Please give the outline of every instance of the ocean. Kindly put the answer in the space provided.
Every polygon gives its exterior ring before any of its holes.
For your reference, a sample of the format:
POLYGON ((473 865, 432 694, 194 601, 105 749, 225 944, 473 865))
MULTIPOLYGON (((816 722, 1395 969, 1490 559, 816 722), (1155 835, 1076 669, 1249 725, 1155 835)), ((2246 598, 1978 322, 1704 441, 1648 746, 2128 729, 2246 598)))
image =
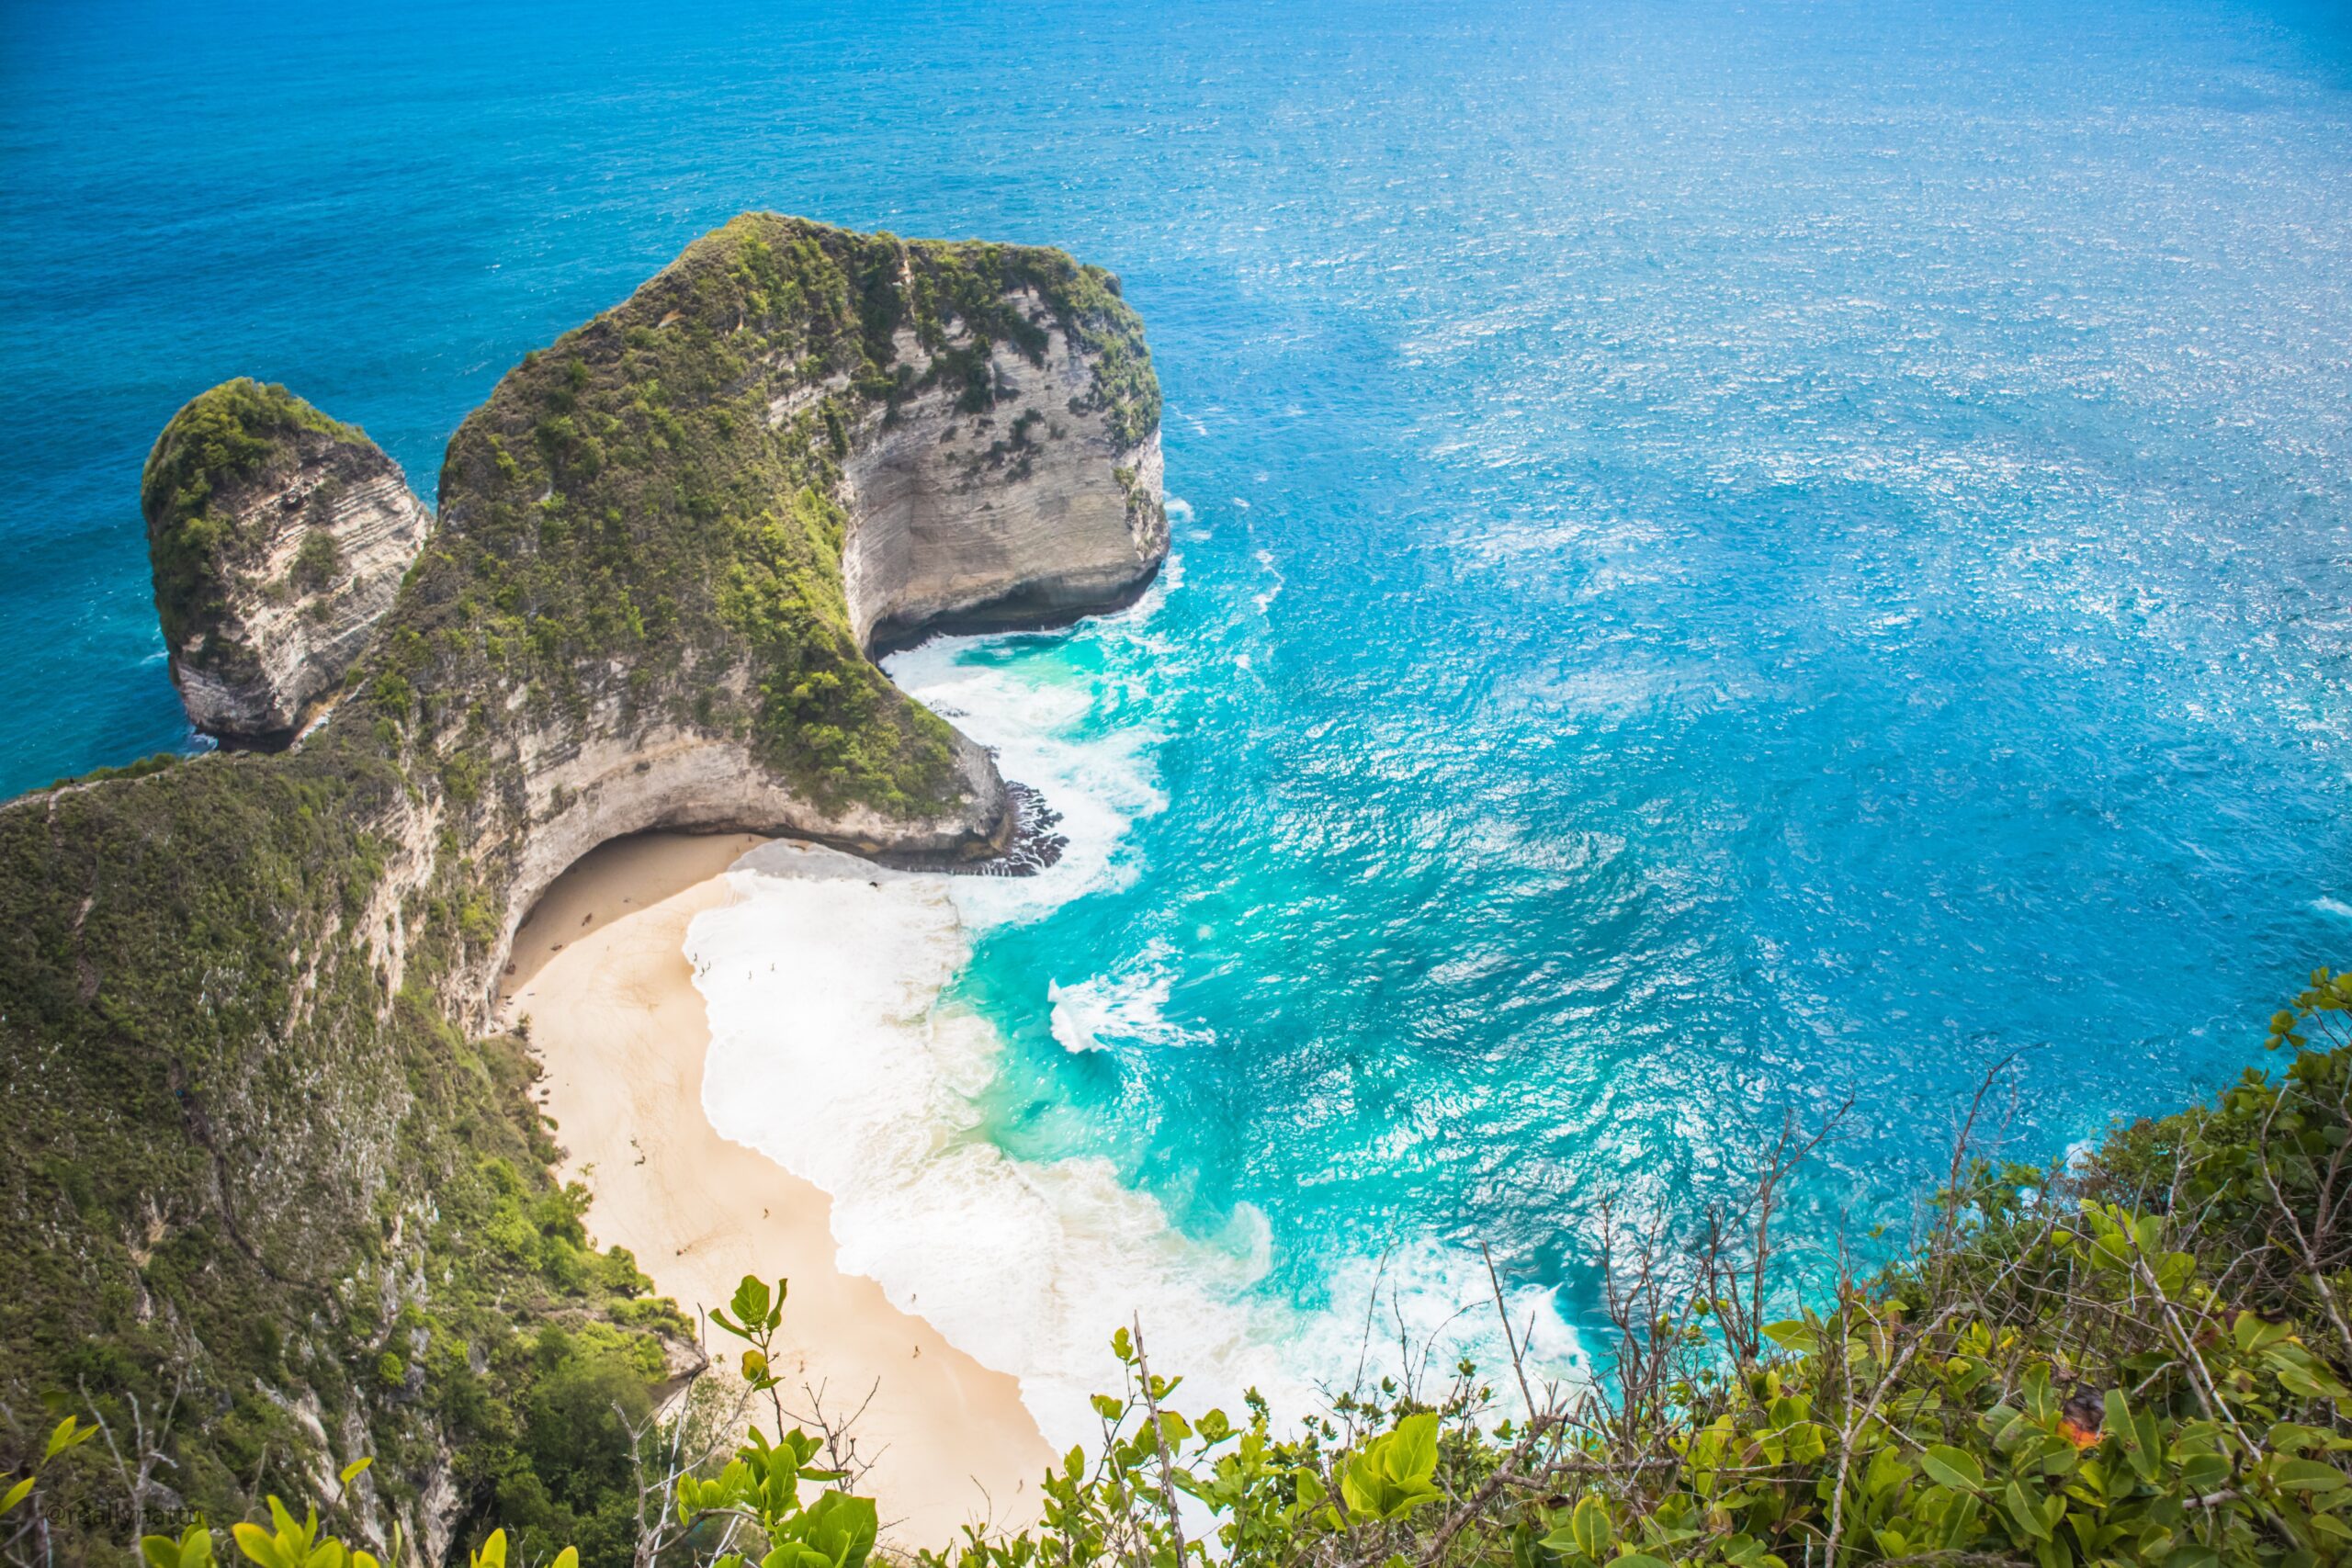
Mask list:
POLYGON ((1955 1119, 1989 1071, 1999 1152, 2039 1162, 2258 1064, 2263 1021, 2310 969, 2352 953, 2352 24, 2335 7, 2212 0, 1325 5, 203 5, 7 3, 0 22, 0 792, 191 742, 165 677, 136 511, 139 462, 181 400, 232 373, 277 380, 374 434, 429 496, 447 434, 519 355, 622 297, 698 233, 751 207, 904 233, 1053 243, 1122 274, 1163 379, 1175 556, 1137 607, 1059 633, 934 641, 888 666, 1063 813, 1070 853, 1029 883, 859 875, 785 849, 736 874, 745 897, 692 930, 714 1030, 713 1118, 833 1191, 842 1258, 1023 1385, 1050 1436, 1067 1442, 1113 1326, 1139 1314, 1162 1363, 1222 1398, 1252 1382, 1295 1404, 1417 1347, 1442 1375, 1455 1344, 1494 1364, 1487 1258, 1544 1368, 1581 1376, 1599 1315, 1600 1224, 1672 1224, 1736 1200, 1777 1131, 1840 1117, 1783 1222, 1794 1288, 1898 1244, 1948 1162, 1955 1119))

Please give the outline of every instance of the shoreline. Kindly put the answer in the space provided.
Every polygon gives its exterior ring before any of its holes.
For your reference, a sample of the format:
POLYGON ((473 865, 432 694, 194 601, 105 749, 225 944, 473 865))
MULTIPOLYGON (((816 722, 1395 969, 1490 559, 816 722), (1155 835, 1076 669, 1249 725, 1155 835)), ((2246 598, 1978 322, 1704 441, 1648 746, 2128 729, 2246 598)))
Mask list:
POLYGON ((740 855, 769 840, 754 835, 652 834, 614 840, 584 856, 548 888, 516 933, 499 1009, 508 1026, 527 1016, 531 1048, 543 1068, 537 1098, 564 1152, 558 1179, 582 1180, 594 1196, 585 1222, 598 1247, 626 1246, 657 1289, 691 1313, 724 1303, 743 1273, 790 1280, 783 1338, 802 1393, 786 1409, 808 1416, 812 1390, 831 1414, 866 1406, 855 1427, 859 1452, 873 1462, 859 1489, 876 1497, 892 1543, 943 1547, 964 1524, 1017 1530, 1038 1517, 1038 1481, 1056 1459, 1021 1397, 1018 1381, 955 1348, 927 1322, 891 1304, 876 1281, 840 1269, 828 1194, 757 1151, 719 1135, 703 1106, 710 1028, 684 947, 693 916, 733 900, 726 871, 740 855))

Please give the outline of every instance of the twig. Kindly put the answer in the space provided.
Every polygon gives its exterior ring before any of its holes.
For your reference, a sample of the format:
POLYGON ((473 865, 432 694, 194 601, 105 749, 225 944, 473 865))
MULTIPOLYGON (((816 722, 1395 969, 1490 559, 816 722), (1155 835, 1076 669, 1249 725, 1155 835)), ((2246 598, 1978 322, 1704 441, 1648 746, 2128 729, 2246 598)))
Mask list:
POLYGON ((1536 1420, 1537 1409, 1526 1376, 1522 1357, 1514 1335, 1498 1275, 1487 1245, 1481 1240, 1480 1250, 1486 1266, 1514 1373, 1521 1388, 1530 1421, 1536 1420))
POLYGON ((1159 1463, 1159 1484, 1175 1547, 1175 1561, 1181 1564, 1186 1554, 1186 1546, 1173 1483, 1168 1436, 1162 1425, 1145 1350, 1144 1337, 1138 1314, 1132 1320, 1137 1364, 1148 1413, 1152 1424, 1155 1449, 1159 1463))

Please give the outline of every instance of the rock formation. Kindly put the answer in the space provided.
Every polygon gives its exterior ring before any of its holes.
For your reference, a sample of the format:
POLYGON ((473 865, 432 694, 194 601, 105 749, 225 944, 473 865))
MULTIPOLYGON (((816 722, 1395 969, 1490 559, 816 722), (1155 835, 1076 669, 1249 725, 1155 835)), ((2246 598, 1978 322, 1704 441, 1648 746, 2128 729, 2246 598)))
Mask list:
POLYGON ((578 1221, 548 1189, 546 1135, 520 1098, 522 1055, 482 1033, 512 932, 549 879, 605 839, 659 827, 799 833, 869 852, 969 860, 1004 846, 1015 815, 990 758, 888 682, 868 649, 943 621, 1064 615, 1133 595, 1163 557, 1156 385, 1139 326, 1110 275, 1048 250, 898 240, 752 214, 699 241, 629 299, 512 370, 449 442, 431 535, 369 637, 356 561, 396 536, 405 512, 355 435, 283 393, 233 382, 184 410, 148 469, 160 605, 194 710, 244 735, 322 716, 282 752, 215 754, 129 777, 62 786, 0 808, 0 1041, 14 1126, 0 1146, 0 1257, 26 1283, 0 1296, 0 1396, 15 1404, 79 1367, 109 1390, 190 1388, 181 1473, 223 1509, 252 1485, 255 1456, 331 1475, 317 1431, 361 1434, 410 1540, 448 1539, 451 1453, 479 1436, 468 1423, 537 1364, 514 1348, 537 1313, 575 1323, 642 1285, 628 1260, 581 1259, 578 1221))
POLYGON ((142 490, 157 605, 168 645, 172 677, 195 728, 227 740, 264 741, 290 736, 311 704, 339 682, 392 603, 432 522, 429 512, 409 491, 396 465, 358 430, 334 421, 280 388, 240 378, 212 389, 187 404, 164 429, 148 461, 142 490))

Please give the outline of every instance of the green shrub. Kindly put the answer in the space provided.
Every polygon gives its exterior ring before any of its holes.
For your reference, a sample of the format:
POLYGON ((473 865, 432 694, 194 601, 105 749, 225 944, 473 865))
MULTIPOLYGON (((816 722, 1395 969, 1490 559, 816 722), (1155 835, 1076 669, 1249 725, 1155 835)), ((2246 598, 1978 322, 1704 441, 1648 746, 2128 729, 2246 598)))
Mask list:
POLYGON ((340 548, 332 532, 325 528, 314 526, 307 530, 288 573, 296 586, 307 592, 315 593, 331 585, 341 572, 343 561, 340 548))

